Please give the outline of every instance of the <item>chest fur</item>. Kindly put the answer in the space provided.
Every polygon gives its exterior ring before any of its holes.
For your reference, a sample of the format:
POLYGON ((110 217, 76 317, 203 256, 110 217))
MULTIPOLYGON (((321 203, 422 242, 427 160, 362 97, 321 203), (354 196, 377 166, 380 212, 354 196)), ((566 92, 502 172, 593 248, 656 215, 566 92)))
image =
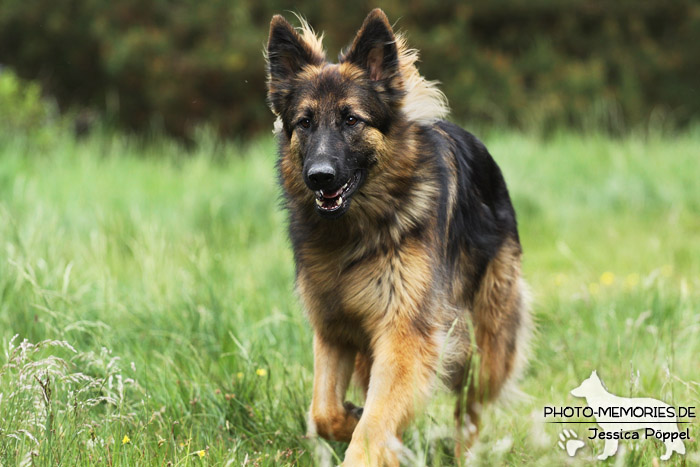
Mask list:
POLYGON ((356 251, 352 250, 328 252, 318 251, 305 255, 299 265, 298 288, 312 324, 316 330, 336 340, 340 339, 359 347, 364 347, 375 332, 380 332, 382 327, 399 318, 412 320, 424 313, 429 301, 435 294, 435 257, 429 247, 417 239, 408 239, 397 247, 374 251, 356 251))

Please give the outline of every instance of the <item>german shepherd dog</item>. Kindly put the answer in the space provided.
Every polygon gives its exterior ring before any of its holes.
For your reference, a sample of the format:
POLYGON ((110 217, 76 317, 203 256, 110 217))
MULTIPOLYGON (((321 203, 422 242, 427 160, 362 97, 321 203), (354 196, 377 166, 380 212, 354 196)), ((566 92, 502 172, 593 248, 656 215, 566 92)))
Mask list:
POLYGON ((456 392, 457 456, 469 445, 477 430, 481 403, 498 396, 524 363, 531 320, 520 270, 521 251, 515 215, 502 174, 483 144, 472 135, 442 118, 448 111, 443 93, 417 73, 417 51, 407 48, 403 37, 395 35, 385 14, 377 8, 368 15, 349 48, 340 55, 337 65, 326 60, 321 41, 304 21, 298 30, 279 15, 272 17, 267 47, 268 101, 277 119, 275 127, 279 143, 278 165, 296 266, 296 286, 313 328, 314 378, 308 430, 325 438, 350 442, 343 465, 399 465, 397 449, 405 426, 438 383, 456 392), (353 373, 366 396, 363 410, 344 399, 353 373))

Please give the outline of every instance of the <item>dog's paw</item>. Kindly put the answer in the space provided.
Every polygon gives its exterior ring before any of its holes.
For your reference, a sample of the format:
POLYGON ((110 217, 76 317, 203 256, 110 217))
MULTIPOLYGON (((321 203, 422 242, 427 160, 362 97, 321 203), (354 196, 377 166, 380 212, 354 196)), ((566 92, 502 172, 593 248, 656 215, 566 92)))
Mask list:
POLYGON ((565 450, 570 457, 573 457, 579 449, 585 445, 585 443, 579 439, 576 433, 572 430, 564 429, 559 435, 560 440, 557 445, 563 450, 565 450))
POLYGON ((352 416, 358 419, 358 421, 361 417, 363 412, 363 408, 361 407, 356 406, 352 403, 348 401, 346 401, 343 405, 347 413, 352 416))

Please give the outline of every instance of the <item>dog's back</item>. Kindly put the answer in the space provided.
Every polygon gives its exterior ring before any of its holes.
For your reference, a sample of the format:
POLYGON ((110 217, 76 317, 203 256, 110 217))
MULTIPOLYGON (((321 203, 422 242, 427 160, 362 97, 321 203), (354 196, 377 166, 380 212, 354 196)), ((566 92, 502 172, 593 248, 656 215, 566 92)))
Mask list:
MULTIPOLYGON (((468 317, 468 321, 463 321, 461 341, 465 354, 461 356, 463 362, 469 362, 474 344, 480 349, 480 387, 474 389, 477 401, 496 397, 507 380, 524 366, 531 325, 527 290, 520 277, 520 264, 521 250, 515 213, 500 169, 485 147, 476 137, 454 124, 441 121, 435 124, 434 129, 440 141, 436 146, 435 156, 446 159, 449 175, 443 185, 450 195, 443 226, 446 234, 443 262, 448 272, 449 280, 445 281, 451 306, 460 313, 456 318, 468 317), (476 342, 471 342, 467 334, 472 332, 476 342)), ((456 390, 465 378, 464 367, 452 374, 452 384, 456 390)))

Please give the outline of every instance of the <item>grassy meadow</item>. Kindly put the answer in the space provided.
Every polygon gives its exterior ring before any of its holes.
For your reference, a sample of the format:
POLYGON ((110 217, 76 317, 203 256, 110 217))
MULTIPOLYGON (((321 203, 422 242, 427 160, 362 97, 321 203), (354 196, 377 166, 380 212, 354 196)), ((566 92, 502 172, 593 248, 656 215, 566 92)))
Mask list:
MULTIPOLYGON (((76 140, 70 132, 60 130, 4 133, 0 143, 0 465, 228 465, 235 466, 338 465, 346 445, 305 439, 305 414, 310 401, 312 374, 311 333, 293 289, 293 263, 274 171, 275 145, 270 136, 244 144, 218 143, 204 132, 196 149, 190 151, 159 137, 147 143, 107 132, 76 140)), ((592 463, 602 451, 603 440, 588 441, 587 425, 574 425, 586 444, 573 459, 557 446, 559 432, 572 426, 543 422, 544 405, 586 405, 568 393, 595 369, 610 391, 622 396, 653 397, 675 405, 700 406, 700 127, 680 134, 642 133, 614 139, 598 134, 559 133, 546 139, 516 132, 488 131, 479 135, 503 169, 517 210, 524 253, 524 273, 533 290, 537 332, 530 366, 520 386, 525 395, 486 408, 483 429, 473 460, 476 465, 575 465, 592 463)), ((406 465, 456 465, 451 451, 453 398, 440 393, 404 435, 406 465)), ((621 442, 618 454, 605 462, 612 465, 650 465, 665 451, 660 441, 621 442)), ((700 427, 691 423, 686 456, 673 455, 668 465, 700 464, 700 427)))

